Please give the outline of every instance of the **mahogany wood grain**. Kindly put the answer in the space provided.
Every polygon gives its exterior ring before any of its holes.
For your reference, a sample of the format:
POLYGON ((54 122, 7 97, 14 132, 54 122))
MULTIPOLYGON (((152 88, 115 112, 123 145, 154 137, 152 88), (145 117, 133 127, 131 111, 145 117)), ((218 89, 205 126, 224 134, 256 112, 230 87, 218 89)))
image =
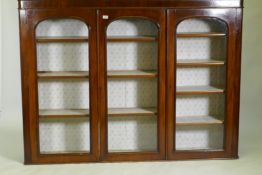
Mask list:
MULTIPOLYGON (((45 164, 70 163, 126 161, 181 160, 192 159, 227 159, 238 158, 239 111, 242 31, 243 0, 164 0, 135 0, 129 1, 121 0, 23 0, 18 0, 19 12, 21 71, 23 114, 24 160, 26 164, 45 164), (203 121, 179 122, 176 118, 176 109, 175 100, 177 95, 176 82, 176 69, 182 67, 212 67, 224 66, 226 70, 226 86, 224 90, 218 89, 219 93, 223 92, 226 98, 225 103, 225 120, 215 120, 208 122, 203 121), (107 146, 107 117, 120 117, 124 115, 138 115, 157 116, 158 128, 158 147, 157 151, 123 152, 109 152, 107 146), (48 115, 43 115, 42 111, 38 109, 38 82, 44 80, 60 79, 85 77, 90 83, 90 110, 75 114, 70 113, 55 113, 48 115), (39 122, 44 119, 61 118, 90 118, 90 130, 91 152, 50 152, 40 153, 39 132, 39 122), (155 110, 135 110, 127 112, 112 112, 112 109, 107 109, 107 81, 112 78, 156 78, 158 82, 158 104, 155 110), (158 42, 158 71, 151 71, 138 70, 127 72, 107 72, 106 47, 106 42, 158 42), (89 43, 89 72, 78 72, 37 72, 37 44, 62 43, 84 43, 89 43), (196 150, 182 151, 175 148, 175 139, 176 123, 179 125, 224 124, 224 150, 196 150), (222 37, 227 38, 227 57, 226 61, 210 60, 190 60, 186 61, 176 60, 176 38, 195 38, 198 37, 222 37), (59 18, 72 18, 81 20, 89 26, 89 37, 35 37, 35 29, 40 22, 47 19, 57 19, 59 18), (150 20, 157 24, 159 30, 158 37, 146 36, 128 36, 106 37, 106 28, 111 22, 120 18, 135 18, 133 17, 150 20), (179 23, 187 18, 215 18, 225 22, 228 28, 228 33, 176 33, 176 28, 179 23), (102 20, 102 15, 109 15, 109 20, 102 20)), ((191 95, 201 91, 192 90, 186 95, 191 95)), ((178 89, 178 93, 185 93, 184 89, 178 89)), ((209 89, 205 89, 204 93, 209 93, 209 89)))
POLYGON ((241 64, 242 44, 242 30, 243 20, 242 22, 243 16, 243 10, 241 9, 237 9, 236 12, 236 23, 235 28, 237 29, 236 32, 235 52, 235 64, 234 62, 235 68, 231 71, 235 73, 234 74, 230 76, 234 76, 235 77, 234 86, 231 86, 231 90, 235 92, 234 97, 234 108, 232 109, 234 113, 231 120, 233 121, 232 128, 232 142, 231 146, 232 148, 230 153, 231 157, 238 158, 238 154, 239 136, 239 123, 240 103, 240 94, 241 74, 241 64))
POLYGON ((134 0, 130 1, 122 0, 85 0, 36 0, 32 1, 26 0, 19 0, 19 8, 24 9, 39 8, 37 9, 50 8, 66 8, 71 7, 75 8, 80 7, 97 8, 95 9, 102 8, 104 9, 117 8, 121 9, 126 8, 132 9, 145 8, 149 9, 152 8, 188 8, 192 9, 199 8, 239 8, 243 7, 243 0, 196 0, 158 0, 134 0))

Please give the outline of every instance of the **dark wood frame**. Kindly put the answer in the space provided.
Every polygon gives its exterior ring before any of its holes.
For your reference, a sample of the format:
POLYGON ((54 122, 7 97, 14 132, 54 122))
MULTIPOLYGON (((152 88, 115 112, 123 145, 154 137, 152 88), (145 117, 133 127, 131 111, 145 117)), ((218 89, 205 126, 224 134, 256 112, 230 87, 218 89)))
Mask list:
MULTIPOLYGON (((122 161, 163 160, 167 159, 171 160, 192 159, 223 158, 238 158, 238 152, 239 112, 240 94, 241 47, 242 37, 242 18, 243 0, 230 0, 221 2, 220 0, 190 0, 186 1, 182 0, 157 0, 153 1, 149 0, 135 0, 131 2, 124 0, 111 0, 107 1, 101 0, 18 0, 20 23, 21 70, 23 113, 24 141, 24 148, 25 164, 68 163, 72 163, 106 161, 122 161), (92 118, 91 131, 91 154, 63 154, 41 155, 39 150, 38 125, 39 120, 38 111, 38 79, 36 57, 36 45, 35 28, 40 21, 50 18, 74 18, 82 20, 89 25, 90 33, 88 40, 90 43, 90 73, 88 77, 91 83, 90 88, 91 92, 91 114, 92 118), (159 116, 158 121, 158 152, 124 153, 108 153, 107 148, 107 109, 106 88, 107 84, 106 69, 106 51, 105 30, 107 25, 112 21, 124 17, 137 17, 152 20, 159 26, 159 40, 158 95, 159 98, 158 105, 159 116), (176 30, 175 26, 184 19, 196 17, 205 18, 215 18, 226 22, 228 27, 228 51, 227 70, 226 101, 225 142, 223 151, 178 151, 174 150, 175 112, 176 82, 175 78, 176 68, 175 52, 176 40, 175 38, 176 30), (100 16, 104 14, 109 15, 109 20, 102 20, 100 16)), ((129 39, 111 38, 112 41, 131 40, 129 39)), ((64 42, 74 42, 77 40, 64 39, 64 42)), ((212 33, 214 37, 222 34, 217 33, 212 33)), ((209 66, 215 65, 212 63, 204 63, 209 66)), ((190 37, 185 34, 178 37, 190 37)), ((78 38, 86 42, 87 38, 78 38)), ((41 40, 48 43, 48 38, 41 40)), ((180 66, 190 66, 182 63, 180 66)), ((87 78, 81 76, 72 78, 87 78)), ((149 42, 153 38, 146 38, 149 42)))

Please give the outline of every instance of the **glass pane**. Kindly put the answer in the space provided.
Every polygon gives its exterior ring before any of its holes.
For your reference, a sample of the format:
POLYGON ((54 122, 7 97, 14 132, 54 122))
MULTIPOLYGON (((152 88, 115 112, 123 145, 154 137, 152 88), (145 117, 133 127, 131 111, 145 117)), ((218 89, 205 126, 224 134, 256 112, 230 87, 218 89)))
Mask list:
POLYGON ((176 135, 175 133, 176 150, 201 150, 205 149, 216 150, 223 150, 225 110, 225 95, 226 73, 227 41, 227 28, 225 23, 215 19, 187 19, 179 24, 177 31, 177 56, 176 54, 177 63, 176 86, 177 86, 176 109, 176 135))
POLYGON ((40 137, 40 149, 42 154, 55 153, 67 153, 88 152, 90 149, 90 129, 89 120, 88 118, 86 119, 56 119, 42 120, 40 123, 39 133, 40 137))
POLYGON ((39 24, 36 30, 37 50, 38 88, 39 120, 39 131, 40 153, 44 154, 61 153, 67 153, 90 152, 90 122, 89 108, 90 106, 88 73, 89 69, 89 56, 88 33, 88 28, 84 22, 72 19, 52 19, 43 21, 39 24), (86 40, 79 40, 79 38, 85 38, 86 40))
POLYGON ((107 84, 108 104, 108 152, 128 152, 151 151, 157 151, 157 94, 158 72, 157 68, 158 56, 158 42, 157 44, 158 30, 154 23, 147 20, 131 18, 127 19, 121 19, 113 22, 108 26, 107 33, 107 68, 108 80, 107 84))

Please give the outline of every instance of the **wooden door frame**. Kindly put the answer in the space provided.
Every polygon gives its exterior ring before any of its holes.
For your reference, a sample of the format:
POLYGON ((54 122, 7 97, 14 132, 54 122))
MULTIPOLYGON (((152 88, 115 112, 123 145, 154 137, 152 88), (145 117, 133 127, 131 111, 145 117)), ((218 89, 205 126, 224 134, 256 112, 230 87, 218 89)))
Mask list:
POLYGON ((97 67, 96 44, 96 38, 97 34, 96 25, 96 10, 84 9, 49 9, 27 10, 21 9, 19 14, 20 16, 20 29, 21 51, 21 60, 22 82, 23 116, 24 138, 24 144, 25 164, 34 164, 57 163, 69 163, 88 162, 97 161, 99 156, 98 131, 97 99, 97 67), (89 77, 90 85, 90 116, 92 116, 90 122, 90 153, 83 154, 79 153, 59 154, 40 154, 39 135, 38 99, 38 89, 37 66, 37 55, 35 29, 40 22, 47 19, 53 19, 55 18, 78 19, 87 24, 89 28, 89 43, 90 79, 89 77))
POLYGON ((236 23, 237 19, 237 9, 169 9, 167 13, 167 89, 167 131, 166 129, 167 137, 167 155, 168 159, 179 160, 185 159, 230 158, 238 158, 238 143, 239 105, 240 79, 240 55, 237 53, 241 50, 236 48, 237 34, 241 33, 236 23), (228 30, 227 64, 226 79, 226 96, 225 94, 226 102, 226 111, 224 137, 224 150, 218 151, 206 151, 202 150, 196 151, 175 151, 175 144, 176 118, 174 117, 176 113, 175 105, 176 93, 176 29, 179 23, 188 18, 215 18, 223 21, 227 24, 228 30))
POLYGON ((166 40, 165 33, 166 33, 165 28, 165 10, 159 10, 137 9, 107 9, 105 10, 99 10, 98 17, 98 29, 99 37, 98 41, 99 67, 98 66, 99 74, 99 97, 98 95, 99 103, 100 129, 100 141, 101 161, 127 161, 158 160, 165 159, 165 83, 165 69, 166 63, 165 58, 166 51, 165 44, 166 40), (114 153, 108 153, 107 130, 107 79, 106 44, 106 30, 108 25, 115 20, 119 19, 121 18, 136 18, 147 19, 152 21, 156 23, 159 29, 159 38, 158 69, 159 73, 158 88, 158 148, 157 152, 146 152, 114 153), (107 15, 109 19, 105 20, 103 19, 103 15, 107 15))

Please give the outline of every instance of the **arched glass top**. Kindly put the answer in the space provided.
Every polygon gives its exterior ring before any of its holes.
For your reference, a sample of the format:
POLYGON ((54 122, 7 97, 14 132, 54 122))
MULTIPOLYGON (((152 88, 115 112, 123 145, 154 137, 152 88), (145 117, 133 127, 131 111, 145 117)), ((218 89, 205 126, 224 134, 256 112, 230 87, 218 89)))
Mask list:
POLYGON ((177 33, 197 33, 212 32, 223 33, 227 33, 227 28, 226 23, 222 21, 215 18, 190 18, 183 21, 179 24, 177 29, 177 33))
POLYGON ((118 35, 125 36, 142 36, 146 35, 146 36, 150 35, 153 36, 157 36, 158 30, 156 26, 152 21, 144 19, 132 18, 128 18, 124 19, 121 19, 114 21, 108 26, 107 33, 108 36, 120 36, 118 35))
POLYGON ((39 23, 36 29, 36 36, 64 36, 62 37, 69 36, 88 36, 88 27, 83 21, 76 19, 48 19, 39 23))

